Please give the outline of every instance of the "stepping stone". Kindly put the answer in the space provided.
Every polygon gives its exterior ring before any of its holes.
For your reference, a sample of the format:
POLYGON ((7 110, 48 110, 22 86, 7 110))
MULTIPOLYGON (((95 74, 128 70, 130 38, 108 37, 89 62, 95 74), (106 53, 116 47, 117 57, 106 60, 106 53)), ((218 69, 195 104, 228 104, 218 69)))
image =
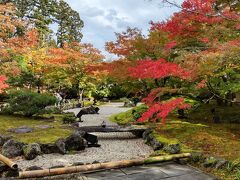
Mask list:
POLYGON ((37 126, 36 127, 36 128, 45 129, 50 129, 55 127, 51 125, 39 125, 37 126))
POLYGON ((9 128, 8 132, 18 133, 16 134, 21 134, 33 132, 34 129, 30 127, 26 126, 21 126, 21 127, 10 129, 9 128))

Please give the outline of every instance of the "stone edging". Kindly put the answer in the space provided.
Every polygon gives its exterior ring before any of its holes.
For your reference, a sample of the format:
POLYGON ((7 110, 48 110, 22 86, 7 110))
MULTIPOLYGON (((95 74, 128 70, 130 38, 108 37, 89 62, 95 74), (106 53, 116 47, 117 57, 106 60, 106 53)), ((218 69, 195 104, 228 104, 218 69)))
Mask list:
POLYGON ((145 143, 151 146, 154 150, 154 151, 158 150, 162 150, 167 153, 172 154, 177 154, 181 152, 181 147, 179 143, 168 143, 170 144, 163 142, 162 142, 156 139, 153 134, 154 131, 153 130, 149 128, 150 129, 147 129, 142 135, 143 140, 144 138, 145 143))

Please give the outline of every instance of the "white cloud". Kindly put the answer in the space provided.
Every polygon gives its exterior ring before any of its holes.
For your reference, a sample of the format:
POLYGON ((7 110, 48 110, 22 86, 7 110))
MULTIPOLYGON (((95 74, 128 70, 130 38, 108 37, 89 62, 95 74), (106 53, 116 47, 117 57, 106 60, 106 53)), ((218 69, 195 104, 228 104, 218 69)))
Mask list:
POLYGON ((83 15, 89 17, 93 17, 100 16, 104 15, 104 11, 100 9, 92 7, 87 8, 84 12, 83 10, 83 15))
MULTIPOLYGON (((85 26, 83 29, 83 42, 88 42, 92 43, 96 47, 103 51, 104 54, 110 57, 110 55, 104 50, 105 42, 110 41, 115 39, 115 35, 114 32, 120 32, 124 30, 128 27, 137 27, 142 30, 146 34, 149 28, 149 21, 161 21, 166 19, 170 17, 177 9, 173 7, 162 7, 160 3, 162 0, 151 0, 153 1, 145 0, 87 0, 64 0, 75 10, 79 12, 81 18, 83 19, 85 26)), ((175 0, 175 2, 181 3, 184 0, 175 0)))

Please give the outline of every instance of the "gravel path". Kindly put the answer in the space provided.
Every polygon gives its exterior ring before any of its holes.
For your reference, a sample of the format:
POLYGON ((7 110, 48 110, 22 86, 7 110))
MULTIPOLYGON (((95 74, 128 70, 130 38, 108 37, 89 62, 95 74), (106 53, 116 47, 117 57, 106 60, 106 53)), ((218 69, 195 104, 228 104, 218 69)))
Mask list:
MULTIPOLYGON (((138 139, 130 133, 125 132, 117 133, 93 133, 98 135, 100 147, 96 148, 97 147, 88 148, 76 154, 61 155, 59 154, 52 154, 39 156, 35 159, 30 161, 24 160, 18 160, 19 168, 24 169, 31 166, 38 166, 44 168, 48 168, 54 166, 63 165, 65 166, 80 162, 87 163, 91 163, 95 161, 102 162, 136 158, 149 156, 153 151, 149 146, 145 145, 142 139, 138 139)), ((121 103, 111 103, 100 107, 99 114, 95 115, 86 115, 82 116, 82 121, 81 126, 93 126, 100 125, 104 120, 107 125, 117 125, 109 121, 108 118, 110 115, 115 114, 129 110, 129 108, 123 108, 121 103)), ((80 109, 67 110, 70 112, 78 113, 80 109)))

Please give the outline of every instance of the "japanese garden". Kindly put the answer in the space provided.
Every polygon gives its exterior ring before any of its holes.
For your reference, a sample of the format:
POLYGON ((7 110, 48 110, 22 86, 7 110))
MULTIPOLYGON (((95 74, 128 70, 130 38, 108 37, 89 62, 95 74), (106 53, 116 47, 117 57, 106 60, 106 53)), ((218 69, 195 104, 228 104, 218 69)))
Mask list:
POLYGON ((0 178, 19 179, 144 179, 213 179, 240 180, 240 2, 236 0, 131 0, 127 1, 95 0, 86 1, 60 0, 0 0, 0 178), (130 10, 134 4, 137 9, 130 10))

